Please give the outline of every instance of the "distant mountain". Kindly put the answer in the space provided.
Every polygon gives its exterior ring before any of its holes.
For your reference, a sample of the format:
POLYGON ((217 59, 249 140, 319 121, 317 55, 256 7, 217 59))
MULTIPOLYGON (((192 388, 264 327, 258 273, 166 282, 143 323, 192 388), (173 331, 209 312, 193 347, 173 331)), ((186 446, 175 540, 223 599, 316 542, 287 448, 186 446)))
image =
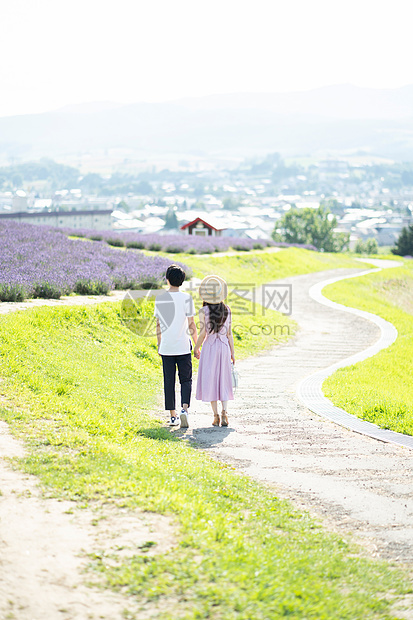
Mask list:
POLYGON ((288 115, 310 116, 337 119, 378 119, 399 120, 413 117, 413 85, 395 89, 376 89, 362 88, 352 85, 334 85, 305 91, 285 93, 247 93, 214 95, 198 98, 186 98, 175 102, 191 109, 213 110, 222 109, 247 109, 268 110, 275 114, 288 115))
POLYGON ((106 102, 90 102, 86 103, 76 104, 67 105, 61 108, 56 110, 55 113, 60 114, 76 114, 95 113, 109 110, 114 109, 121 107, 126 104, 104 101, 106 102))
POLYGON ((108 102, 68 106, 57 111, 40 114, 0 118, 0 151, 26 158, 47 155, 52 157, 100 149, 121 148, 132 149, 141 155, 174 153, 183 155, 202 154, 213 156, 233 155, 242 156, 278 151, 286 155, 354 152, 358 151, 398 159, 413 159, 413 85, 397 89, 380 90, 358 88, 347 84, 294 93, 235 94, 183 99, 164 103, 141 103, 126 105, 108 102))

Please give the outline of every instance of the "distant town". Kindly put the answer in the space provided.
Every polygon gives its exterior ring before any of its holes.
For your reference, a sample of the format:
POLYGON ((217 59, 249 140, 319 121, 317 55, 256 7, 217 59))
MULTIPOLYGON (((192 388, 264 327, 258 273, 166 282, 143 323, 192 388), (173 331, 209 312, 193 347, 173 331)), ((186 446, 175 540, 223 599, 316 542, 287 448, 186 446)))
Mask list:
POLYGON ((317 208, 322 204, 337 218, 337 232, 350 233, 350 250, 361 240, 375 239, 379 246, 393 246, 402 228, 413 223, 413 165, 409 163, 377 162, 352 159, 330 158, 314 162, 310 159, 285 160, 276 152, 261 158, 249 159, 235 165, 194 166, 191 162, 182 162, 173 169, 150 167, 147 171, 127 172, 118 171, 107 174, 92 172, 84 174, 77 168, 45 159, 36 162, 16 163, 0 168, 0 219, 11 219, 35 224, 77 229, 114 230, 118 232, 159 233, 173 233, 207 235, 211 229, 216 235, 260 239, 270 239, 281 217, 292 208, 317 208))

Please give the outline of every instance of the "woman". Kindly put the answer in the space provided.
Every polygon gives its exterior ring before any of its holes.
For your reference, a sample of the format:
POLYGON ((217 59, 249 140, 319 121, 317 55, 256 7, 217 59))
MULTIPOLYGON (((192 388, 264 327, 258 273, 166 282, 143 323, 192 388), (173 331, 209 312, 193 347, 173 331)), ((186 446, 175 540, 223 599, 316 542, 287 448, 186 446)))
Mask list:
POLYGON ((198 372, 196 398, 205 402, 210 402, 214 415, 213 426, 228 426, 227 403, 234 398, 232 384, 231 361, 235 363, 234 343, 231 328, 231 313, 229 307, 224 304, 227 294, 227 283, 221 278, 215 275, 206 277, 201 283, 199 293, 204 303, 199 312, 200 322, 200 332, 194 350, 194 356, 200 360, 198 372), (221 419, 218 413, 218 400, 222 403, 221 419), (202 352, 199 351, 203 343, 202 352))

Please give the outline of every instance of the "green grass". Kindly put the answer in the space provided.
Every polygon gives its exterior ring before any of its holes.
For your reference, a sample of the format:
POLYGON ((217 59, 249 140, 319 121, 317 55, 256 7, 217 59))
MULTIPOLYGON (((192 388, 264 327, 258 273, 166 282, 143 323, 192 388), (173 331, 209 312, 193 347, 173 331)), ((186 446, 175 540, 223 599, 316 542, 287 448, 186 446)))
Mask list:
POLYGON ((392 619, 391 601, 411 590, 401 571, 382 562, 370 560, 336 536, 325 533, 307 514, 299 514, 288 502, 278 499, 270 490, 220 464, 179 439, 150 414, 159 397, 161 367, 153 339, 136 336, 122 324, 119 304, 113 303, 96 306, 40 308, 4 316, 0 322, 0 360, 1 390, 9 404, 0 411, 15 433, 27 441, 27 456, 17 462, 25 471, 36 475, 50 494, 75 500, 84 506, 92 502, 114 502, 121 506, 173 515, 179 528, 176 548, 165 554, 148 556, 143 549, 127 560, 115 554, 109 557, 98 554, 90 558, 88 579, 140 599, 160 603, 169 611, 159 613, 159 619, 264 620, 282 618, 325 620, 392 619))
POLYGON ((224 256, 204 255, 200 256, 185 254, 164 255, 184 263, 192 268, 195 276, 201 278, 213 273, 225 278, 230 283, 249 283, 257 285, 296 275, 338 268, 360 268, 364 265, 345 254, 320 253, 296 248, 289 248, 274 252, 268 251, 242 252, 238 253, 234 256, 224 256))
POLYGON ((413 261, 406 261, 403 267, 390 269, 366 276, 345 281, 326 287, 323 292, 327 297, 345 305, 355 307, 377 314, 393 324, 399 332, 395 343, 375 356, 353 366, 339 370, 326 380, 323 385, 324 394, 338 406, 355 415, 387 429, 413 435, 413 392, 412 371, 413 349, 413 261))

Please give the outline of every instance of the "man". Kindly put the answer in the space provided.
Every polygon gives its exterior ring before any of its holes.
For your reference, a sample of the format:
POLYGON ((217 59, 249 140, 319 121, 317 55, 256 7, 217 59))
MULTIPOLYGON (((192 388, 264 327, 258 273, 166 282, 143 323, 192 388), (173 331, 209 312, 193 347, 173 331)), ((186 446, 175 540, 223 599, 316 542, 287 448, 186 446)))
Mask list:
POLYGON ((169 289, 155 299, 155 316, 157 320, 157 329, 158 353, 162 357, 164 385, 165 409, 170 411, 170 425, 185 428, 189 426, 188 417, 192 385, 191 337, 195 344, 197 340, 197 331, 194 318, 195 314, 194 302, 190 295, 179 290, 185 279, 185 271, 177 265, 173 264, 166 270, 166 278, 169 289), (175 385, 176 367, 178 372, 181 389, 181 412, 178 418, 175 408, 175 385))

